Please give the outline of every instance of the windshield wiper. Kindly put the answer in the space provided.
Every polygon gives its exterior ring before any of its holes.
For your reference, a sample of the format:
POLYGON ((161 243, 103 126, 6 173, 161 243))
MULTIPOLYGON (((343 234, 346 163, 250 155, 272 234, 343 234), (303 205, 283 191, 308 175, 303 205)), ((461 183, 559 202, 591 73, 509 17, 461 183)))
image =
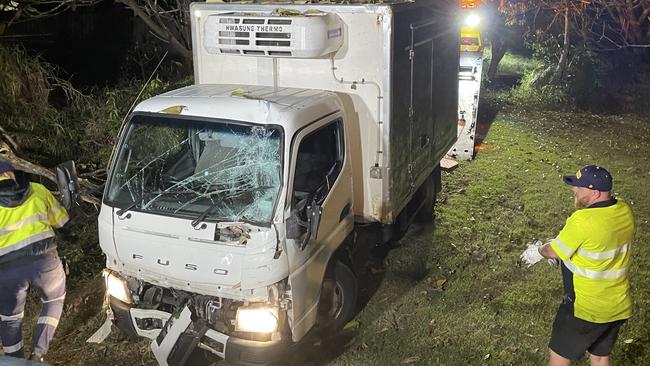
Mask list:
MULTIPOLYGON (((131 210, 139 204, 144 201, 146 196, 142 195, 141 197, 136 200, 128 206, 120 209, 115 213, 120 216, 127 212, 131 210)), ((164 191, 160 192, 156 192, 151 195, 155 196, 152 201, 162 196, 171 195, 177 194, 178 195, 182 194, 195 193, 191 191, 164 191)))
POLYGON ((129 211, 139 204, 144 200, 145 196, 143 195, 138 199, 128 206, 124 208, 119 209, 116 213, 117 216, 121 216, 125 213, 129 211))
POLYGON ((255 192, 259 190, 273 188, 273 186, 259 186, 259 187, 246 191, 236 193, 222 197, 217 196, 217 199, 198 216, 191 222, 192 227, 197 228, 195 227, 204 221, 208 214, 209 214, 224 200, 233 198, 244 194, 251 193, 255 192))

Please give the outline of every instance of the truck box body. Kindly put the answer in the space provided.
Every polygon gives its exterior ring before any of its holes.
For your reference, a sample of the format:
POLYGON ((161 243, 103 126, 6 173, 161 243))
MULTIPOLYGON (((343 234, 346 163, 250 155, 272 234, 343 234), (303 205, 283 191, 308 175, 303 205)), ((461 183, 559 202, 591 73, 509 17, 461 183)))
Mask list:
MULTIPOLYGON (((400 3, 380 5, 296 5, 274 4, 261 5, 229 3, 225 4, 195 3, 192 8, 195 84, 239 84, 318 89, 336 92, 345 104, 346 122, 350 140, 360 142, 351 146, 353 174, 354 212, 357 221, 392 223, 455 141, 457 113, 458 28, 453 12, 453 3, 445 1, 419 1, 415 3, 400 3), (343 23, 341 48, 330 58, 273 57, 272 50, 280 51, 289 47, 268 47, 257 57, 253 57, 260 48, 244 44, 238 54, 219 52, 214 23, 228 21, 243 26, 229 30, 240 30, 239 39, 248 42, 250 33, 269 30, 268 25, 276 23, 281 19, 298 19, 300 14, 315 10, 339 16, 343 23), (294 16, 271 15, 279 7, 294 16)), ((290 24, 270 29, 287 34, 291 33, 290 24)))

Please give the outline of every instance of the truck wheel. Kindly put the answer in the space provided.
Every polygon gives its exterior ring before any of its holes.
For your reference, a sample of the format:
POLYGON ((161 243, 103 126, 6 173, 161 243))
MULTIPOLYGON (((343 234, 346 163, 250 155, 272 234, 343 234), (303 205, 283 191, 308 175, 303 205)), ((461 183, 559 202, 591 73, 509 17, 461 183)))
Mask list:
POLYGON ((335 268, 335 276, 336 280, 333 290, 331 313, 334 319, 336 330, 340 330, 354 317, 355 313, 357 294, 357 280, 355 275, 349 267, 340 261, 336 261, 335 268))
POLYGON ((437 167, 425 181, 420 188, 421 192, 422 192, 420 196, 424 204, 416 215, 415 220, 420 223, 431 224, 433 221, 434 208, 436 200, 437 193, 436 180, 436 174, 439 174, 439 167, 437 167))
POLYGON ((333 266, 331 275, 325 278, 319 308, 319 322, 322 329, 332 331, 339 331, 352 319, 355 314, 357 294, 357 281, 356 277, 350 268, 338 259, 333 266))

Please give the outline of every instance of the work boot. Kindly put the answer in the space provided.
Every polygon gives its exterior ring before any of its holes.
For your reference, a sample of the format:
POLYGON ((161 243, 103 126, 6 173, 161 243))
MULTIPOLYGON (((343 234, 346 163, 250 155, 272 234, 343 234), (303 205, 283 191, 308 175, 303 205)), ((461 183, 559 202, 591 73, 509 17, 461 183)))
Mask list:
POLYGON ((33 362, 44 363, 44 361, 43 356, 36 353, 32 353, 29 358, 29 360, 33 362))

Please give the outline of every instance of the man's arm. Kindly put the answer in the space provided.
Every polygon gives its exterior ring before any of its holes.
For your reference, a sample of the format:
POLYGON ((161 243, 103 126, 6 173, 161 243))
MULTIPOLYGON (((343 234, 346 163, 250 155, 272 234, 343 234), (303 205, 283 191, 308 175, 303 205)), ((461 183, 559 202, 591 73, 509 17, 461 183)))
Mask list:
POLYGON ((559 259, 559 257, 550 244, 550 241, 539 247, 538 251, 544 258, 549 259, 559 259))

